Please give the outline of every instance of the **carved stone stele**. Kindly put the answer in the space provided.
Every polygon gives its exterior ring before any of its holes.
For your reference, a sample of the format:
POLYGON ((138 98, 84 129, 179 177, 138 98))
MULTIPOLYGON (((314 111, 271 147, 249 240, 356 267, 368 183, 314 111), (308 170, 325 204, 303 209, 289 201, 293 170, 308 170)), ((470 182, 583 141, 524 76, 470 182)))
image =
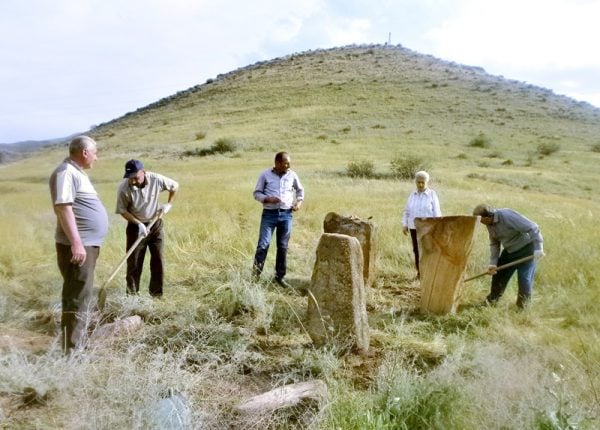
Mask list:
POLYGON ((366 295, 363 278, 363 259, 361 247, 357 238, 348 235, 324 233, 321 237, 316 252, 316 260, 311 280, 311 284, 308 294, 308 304, 306 320, 306 329, 315 344, 321 346, 329 342, 340 342, 344 344, 354 344, 363 352, 367 352, 369 347, 369 329, 366 308, 366 295))
POLYGON ((342 216, 333 212, 329 212, 326 216, 323 224, 325 233, 334 233, 343 234, 355 237, 359 240, 363 255, 363 277, 365 286, 372 286, 374 280, 376 251, 376 225, 371 222, 362 220, 353 216, 342 216))
POLYGON ((437 314, 454 313, 458 305, 462 286, 463 275, 472 248, 475 229, 478 217, 473 216, 449 216, 437 218, 421 218, 415 219, 420 255, 420 279, 422 295, 420 308, 422 312, 429 312, 437 314))

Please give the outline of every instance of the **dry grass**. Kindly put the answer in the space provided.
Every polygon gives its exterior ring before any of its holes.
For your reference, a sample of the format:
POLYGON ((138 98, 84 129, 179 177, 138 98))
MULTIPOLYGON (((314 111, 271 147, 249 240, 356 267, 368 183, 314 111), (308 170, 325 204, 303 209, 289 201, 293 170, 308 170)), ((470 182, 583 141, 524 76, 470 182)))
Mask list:
MULTIPOLYGON (((145 323, 141 332, 67 360, 61 356, 55 343, 61 281, 55 263, 53 238, 54 218, 48 197, 47 176, 66 155, 65 148, 47 149, 33 157, 0 168, 0 236, 0 328, 14 340, 0 343, 0 424, 9 428, 149 428, 152 420, 150 410, 167 388, 174 388, 188 399, 196 427, 215 428, 536 428, 597 428, 600 415, 598 368, 600 320, 594 306, 600 299, 597 281, 600 235, 593 225, 599 209, 598 153, 590 150, 600 132, 599 111, 528 85, 489 76, 479 70, 446 63, 396 47, 352 47, 340 50, 314 51, 233 73, 92 131, 100 145, 100 160, 90 174, 108 211, 113 212, 116 189, 125 159, 140 157, 148 168, 179 180, 182 189, 166 220, 167 291, 164 300, 125 297, 122 275, 109 286, 107 318, 141 315, 145 323), (474 308, 487 292, 489 279, 482 278, 467 285, 457 315, 437 317, 418 314, 419 287, 415 282, 410 243, 400 230, 401 210, 414 183, 391 178, 390 160, 399 155, 424 159, 446 215, 466 215, 480 202, 514 208, 542 225, 547 253, 537 272, 533 309, 524 315, 514 311, 515 287, 512 283, 498 308, 474 308), (308 303, 304 293, 309 283, 324 216, 330 211, 372 219, 378 227, 377 285, 367 293, 372 339, 371 356, 363 357, 332 348, 314 349, 301 324, 308 303), (289 279, 296 288, 285 292, 268 282, 274 262, 274 251, 268 257, 264 282, 253 284, 249 280, 261 209, 251 195, 258 173, 271 164, 275 151, 288 149, 306 188, 307 200, 295 218, 289 258, 289 279), (249 419, 234 414, 233 406, 249 396, 283 384, 315 378, 327 381, 329 401, 249 419), (182 155, 221 139, 232 139, 236 152, 199 157, 182 155), (351 160, 368 160, 380 175, 372 178, 350 178, 344 173, 351 160), (534 151, 543 142, 559 143, 561 150, 540 158, 534 151), (482 133, 490 138, 490 148, 469 147, 470 140, 482 133), (43 338, 35 347, 22 340, 43 338)), ((101 285, 124 254, 124 221, 111 213, 111 226, 98 262, 96 282, 101 285)), ((485 230, 478 228, 467 274, 477 274, 487 265, 488 248, 485 230)))

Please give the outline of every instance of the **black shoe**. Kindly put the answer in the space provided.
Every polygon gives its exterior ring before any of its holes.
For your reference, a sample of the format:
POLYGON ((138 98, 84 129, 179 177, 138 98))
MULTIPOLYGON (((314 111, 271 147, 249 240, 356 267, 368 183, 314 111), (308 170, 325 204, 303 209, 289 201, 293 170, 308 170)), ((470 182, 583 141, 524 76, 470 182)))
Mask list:
POLYGON ((523 298, 519 297, 517 300, 516 305, 518 309, 518 310, 522 311, 530 309, 531 301, 529 298, 523 298))
POLYGON ((284 288, 292 288, 290 284, 282 278, 276 277, 275 276, 274 281, 275 283, 284 288))

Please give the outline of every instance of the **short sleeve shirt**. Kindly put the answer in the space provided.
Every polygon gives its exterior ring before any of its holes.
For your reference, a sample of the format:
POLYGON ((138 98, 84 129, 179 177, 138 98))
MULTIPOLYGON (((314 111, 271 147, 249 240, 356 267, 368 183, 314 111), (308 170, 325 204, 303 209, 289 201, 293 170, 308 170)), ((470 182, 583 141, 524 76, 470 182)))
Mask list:
MULTIPOLYGON (((73 210, 78 231, 84 246, 101 246, 108 231, 108 216, 106 210, 101 201, 88 176, 83 169, 67 157, 54 171, 51 175, 49 182, 51 197, 53 205, 70 204, 73 210)), ((59 222, 57 222, 55 237, 56 242, 65 245, 71 245, 59 222)))

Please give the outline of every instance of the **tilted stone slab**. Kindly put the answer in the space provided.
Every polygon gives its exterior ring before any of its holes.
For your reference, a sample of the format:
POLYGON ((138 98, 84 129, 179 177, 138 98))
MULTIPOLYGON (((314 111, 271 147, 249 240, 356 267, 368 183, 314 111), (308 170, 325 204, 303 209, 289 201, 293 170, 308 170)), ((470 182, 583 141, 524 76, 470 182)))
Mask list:
POLYGON ((327 397, 327 387, 324 381, 320 380, 309 381, 285 385, 247 399, 235 408, 240 412, 254 414, 266 412, 298 405, 301 402, 307 400, 324 401, 327 397))
POLYGON ((341 234, 325 233, 321 236, 316 253, 316 260, 312 275, 308 298, 308 306, 306 320, 306 328, 312 340, 318 347, 331 342, 353 343, 363 352, 368 352, 370 335, 366 310, 366 295, 363 278, 363 259, 361 246, 357 238, 341 234))
POLYGON ((429 312, 437 314, 443 314, 454 313, 458 305, 461 292, 463 275, 472 249, 475 228, 478 218, 473 216, 449 216, 437 218, 415 218, 420 255, 420 279, 422 295, 420 307, 422 312, 429 312))
POLYGON ((359 240, 363 255, 363 277, 365 286, 372 286, 374 280, 376 251, 376 233, 377 229, 376 225, 368 221, 364 221, 359 218, 352 216, 342 216, 333 212, 329 212, 326 216, 323 224, 325 233, 334 233, 343 234, 355 237, 359 240))
POLYGON ((115 338, 116 337, 125 337, 130 335, 142 328, 143 322, 139 315, 134 315, 97 327, 90 336, 90 342, 97 343, 115 338))

